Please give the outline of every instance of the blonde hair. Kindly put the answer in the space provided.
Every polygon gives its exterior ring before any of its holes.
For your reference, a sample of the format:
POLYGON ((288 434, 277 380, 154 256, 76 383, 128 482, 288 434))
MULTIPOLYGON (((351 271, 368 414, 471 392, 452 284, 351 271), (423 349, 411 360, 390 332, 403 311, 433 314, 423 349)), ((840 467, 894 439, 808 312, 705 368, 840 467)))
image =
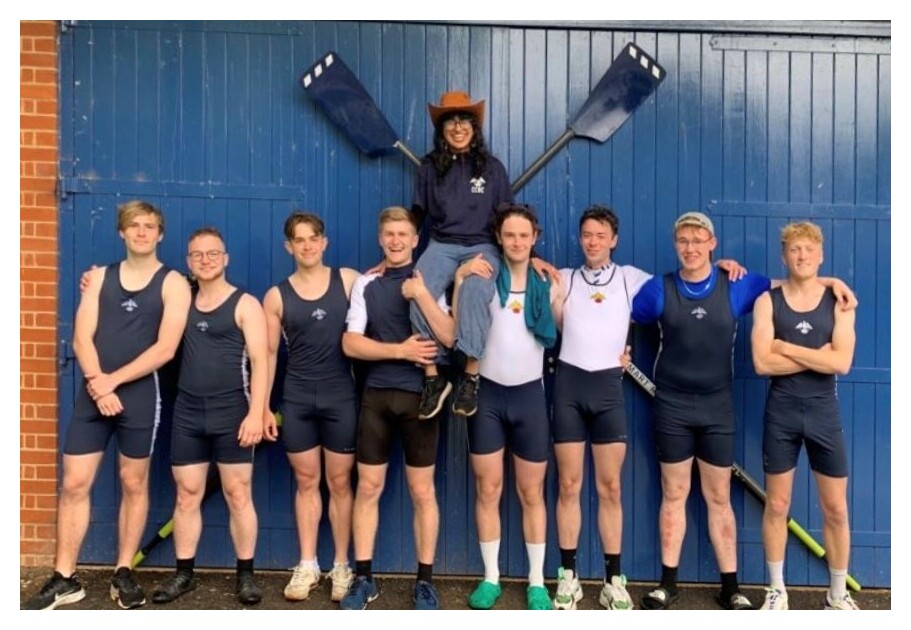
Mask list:
POLYGON ((156 218, 160 232, 164 234, 164 218, 160 209, 148 202, 140 200, 132 200, 119 206, 117 212, 117 217, 118 231, 124 231, 135 217, 143 215, 151 215, 156 218))
POLYGON ((405 208, 400 206, 391 206, 382 210, 379 215, 378 222, 378 230, 382 232, 383 226, 387 223, 397 221, 407 221, 412 225, 416 233, 419 229, 415 218, 413 214, 405 208))
POLYGON ((807 221, 802 222, 795 222, 785 225, 781 230, 781 241, 782 249, 785 249, 791 241, 803 238, 811 241, 821 246, 824 240, 821 228, 817 225, 807 221))

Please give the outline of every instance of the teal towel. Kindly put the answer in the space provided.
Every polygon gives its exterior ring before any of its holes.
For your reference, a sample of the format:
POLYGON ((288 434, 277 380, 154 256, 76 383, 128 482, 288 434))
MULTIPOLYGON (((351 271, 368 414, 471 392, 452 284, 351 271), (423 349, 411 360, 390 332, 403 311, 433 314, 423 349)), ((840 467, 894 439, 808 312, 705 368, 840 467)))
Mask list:
MULTIPOLYGON (((552 348, 556 342, 557 332, 550 304, 550 280, 542 280, 532 266, 529 264, 525 296, 525 322, 527 327, 533 334, 538 342, 545 348, 552 348)), ((511 287, 511 276, 507 265, 504 260, 500 266, 498 275, 496 279, 496 285, 501 307, 506 305, 511 287)))

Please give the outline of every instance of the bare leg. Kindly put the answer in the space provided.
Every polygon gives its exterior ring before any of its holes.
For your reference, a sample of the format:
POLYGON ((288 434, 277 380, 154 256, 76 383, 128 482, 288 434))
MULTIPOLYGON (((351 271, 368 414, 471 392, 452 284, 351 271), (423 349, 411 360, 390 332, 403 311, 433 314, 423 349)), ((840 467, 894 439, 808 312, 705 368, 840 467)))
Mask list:
POLYGON ((659 528, 661 543, 661 552, 662 564, 671 567, 679 566, 680 553, 686 529, 686 520, 685 505, 690 489, 693 457, 681 462, 660 464, 662 481, 662 501, 659 514, 659 528))
POLYGON ((122 493, 118 519, 118 554, 117 567, 130 567, 134 556, 140 545, 147 519, 149 504, 148 485, 150 458, 131 458, 120 454, 119 459, 119 469, 122 493))
POLYGON ((581 517, 580 497, 583 478, 584 452, 585 442, 573 442, 556 444, 554 448, 559 480, 559 495, 556 508, 556 520, 559 546, 563 549, 573 549, 577 548, 581 527, 581 517))
POLYGON ((373 556, 376 532, 378 527, 379 511, 379 500, 383 492, 388 464, 370 465, 358 463, 358 484, 353 507, 353 530, 355 553, 355 561, 371 560, 373 556))
POLYGON ((172 471, 175 481, 177 493, 174 515, 174 526, 173 535, 176 559, 187 559, 195 557, 196 552, 202 529, 201 505, 204 494, 209 463, 200 463, 190 465, 172 466, 172 471))
POLYGON ((709 534, 715 553, 720 573, 732 573, 737 571, 736 526, 734 513, 730 502, 731 470, 729 466, 714 466, 697 459, 700 473, 702 492, 707 505, 709 534))
POLYGON ((435 494, 434 477, 434 466, 420 467, 405 466, 406 477, 414 508, 414 519, 413 523, 417 558, 419 563, 433 565, 439 529, 439 510, 435 494))
POLYGON ((622 542, 623 515, 621 497, 621 473, 626 451, 626 444, 621 442, 614 443, 593 445, 592 449, 596 480, 596 485, 599 498, 598 511, 598 526, 604 552, 610 554, 620 554, 622 542))
POLYGON ((58 504, 57 537, 55 569, 63 575, 69 577, 75 572, 78 556, 88 528, 90 516, 90 492, 103 457, 103 452, 84 455, 63 455, 63 484, 58 504))
POLYGON ((351 474, 355 461, 355 454, 342 454, 324 450, 327 483, 330 495, 328 512, 334 544, 334 562, 348 564, 348 550, 351 538, 354 494, 351 484, 351 474))
POLYGON ((320 492, 321 466, 321 448, 317 446, 305 451, 296 453, 288 453, 288 458, 295 475, 296 487, 294 502, 295 513, 299 542, 301 561, 312 560, 316 557, 318 528, 322 512, 322 500, 320 492))

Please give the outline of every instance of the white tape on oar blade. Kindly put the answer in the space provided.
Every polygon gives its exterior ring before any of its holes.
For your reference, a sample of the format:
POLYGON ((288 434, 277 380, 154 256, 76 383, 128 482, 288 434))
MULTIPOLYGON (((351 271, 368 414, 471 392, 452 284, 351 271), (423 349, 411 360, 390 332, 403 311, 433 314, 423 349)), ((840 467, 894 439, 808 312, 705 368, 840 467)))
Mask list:
POLYGON ((636 59, 638 54, 638 50, 634 47, 630 45, 629 52, 630 56, 634 59, 636 59))
POLYGON ((333 61, 334 63, 334 58, 332 54, 330 54, 325 57, 325 64, 327 68, 332 65, 333 61))
POLYGON ((310 74, 309 73, 305 75, 303 80, 303 84, 305 88, 308 88, 312 82, 312 78, 310 74))
POLYGON ((649 59, 647 56, 643 55, 640 59, 640 64, 643 68, 648 69, 649 65, 649 59))
POLYGON ((661 78, 661 72, 658 66, 653 66, 652 69, 652 73, 655 78, 660 80, 661 78))
POLYGON ((316 78, 320 77, 323 71, 322 66, 323 65, 317 65, 314 69, 314 74, 316 78))

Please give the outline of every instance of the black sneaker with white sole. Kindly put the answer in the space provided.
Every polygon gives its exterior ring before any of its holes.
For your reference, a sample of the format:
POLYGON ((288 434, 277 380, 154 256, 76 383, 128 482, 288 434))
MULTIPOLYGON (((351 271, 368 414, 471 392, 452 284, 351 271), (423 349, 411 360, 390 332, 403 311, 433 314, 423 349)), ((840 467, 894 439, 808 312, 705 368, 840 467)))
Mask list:
POLYGON ((125 609, 130 609, 140 607, 146 603, 145 595, 141 587, 135 580, 130 569, 126 567, 118 567, 116 570, 111 582, 110 595, 120 608, 125 609))
POLYGON ((477 406, 479 382, 479 375, 471 375, 466 373, 462 375, 458 390, 453 403, 452 408, 453 413, 465 417, 469 417, 475 414, 477 410, 477 406))
POLYGON ((432 418, 440 412, 446 398, 452 390, 452 386, 450 382, 441 376, 426 376, 422 388, 419 408, 418 419, 423 420, 432 418))
POLYGON ((50 610, 65 605, 76 603, 85 597, 85 592, 79 581, 73 576, 67 578, 55 570, 51 578, 44 584, 37 594, 26 601, 22 606, 22 610, 50 610))

